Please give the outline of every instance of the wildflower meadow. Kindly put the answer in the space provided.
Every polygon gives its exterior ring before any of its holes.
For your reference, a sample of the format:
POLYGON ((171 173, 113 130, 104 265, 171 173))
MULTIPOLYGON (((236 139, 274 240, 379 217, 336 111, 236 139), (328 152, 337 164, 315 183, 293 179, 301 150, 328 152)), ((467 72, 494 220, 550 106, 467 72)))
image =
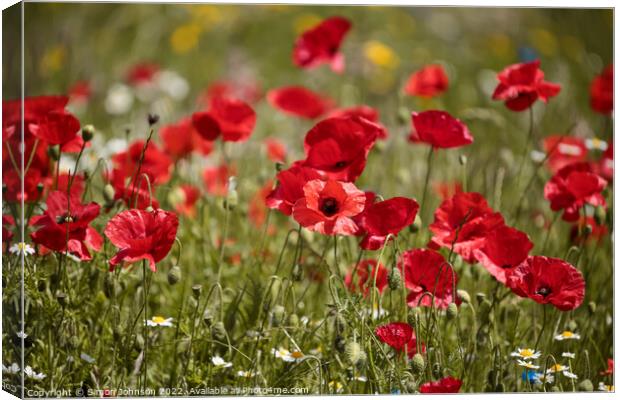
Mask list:
POLYGON ((613 392, 613 9, 480 8, 275 5, 68 3, 22 3, 3 11, 2 198, 2 389, 19 397, 83 397, 299 395, 518 392, 613 392))

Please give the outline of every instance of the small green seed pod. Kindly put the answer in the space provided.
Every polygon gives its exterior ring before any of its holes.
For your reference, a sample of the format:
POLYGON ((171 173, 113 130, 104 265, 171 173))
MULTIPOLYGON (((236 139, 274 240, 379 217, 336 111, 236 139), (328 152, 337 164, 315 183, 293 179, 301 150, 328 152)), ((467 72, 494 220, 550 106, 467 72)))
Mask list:
POLYGON ((106 184, 103 189, 103 195, 104 199, 107 204, 111 204, 114 202, 115 194, 115 190, 111 184, 106 184))
POLYGON ((390 289, 394 291, 398 290, 401 288, 402 280, 401 274, 398 268, 392 268, 388 276, 388 284, 390 289))
POLYGON ((95 129, 93 125, 89 124, 83 127, 81 132, 83 141, 87 142, 91 141, 94 136, 95 132, 95 129))
POLYGON ((202 317, 203 321, 207 327, 210 327, 212 325, 213 319, 213 315, 209 309, 206 309, 202 317))
POLYGON ((485 300, 486 296, 484 293, 479 292, 477 293, 476 294, 476 298, 479 304, 483 302, 485 300))
POLYGON ((179 282, 182 276, 182 273, 181 269, 178 265, 174 265, 168 272, 167 277, 168 282, 170 285, 174 285, 179 282))

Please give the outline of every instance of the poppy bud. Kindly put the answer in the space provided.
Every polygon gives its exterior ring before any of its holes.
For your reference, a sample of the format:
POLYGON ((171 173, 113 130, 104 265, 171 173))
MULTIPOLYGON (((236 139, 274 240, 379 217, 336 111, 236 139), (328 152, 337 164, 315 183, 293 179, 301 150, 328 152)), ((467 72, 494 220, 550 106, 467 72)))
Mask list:
POLYGON ((148 212, 153 212, 154 210, 155 209, 151 206, 149 206, 145 208, 145 211, 148 212))
POLYGON ((66 293, 60 291, 56 293, 56 298, 59 303, 63 308, 66 306, 67 302, 67 297, 66 293))
POLYGON ((597 302, 591 301, 588 304, 588 310, 590 313, 591 314, 595 314, 597 306, 596 303, 597 302))
POLYGON ((296 314, 292 313, 294 314, 290 314, 287 319, 287 326, 291 327, 292 328, 297 328, 299 324, 299 318, 296 314))
POLYGON ((483 324, 487 324, 493 320, 493 314, 491 313, 491 309, 492 305, 490 301, 485 299, 485 300, 480 303, 478 312, 479 312, 480 319, 483 324))
POLYGON ((284 319, 285 311, 284 307, 281 305, 276 305, 272 310, 272 322, 273 326, 280 326, 284 319))
POLYGON ((178 283, 182 276, 182 273, 180 268, 178 265, 174 265, 169 271, 167 275, 167 279, 169 284, 172 285, 176 285, 174 284, 178 283))
POLYGON ((402 106, 403 107, 399 107, 397 116, 399 124, 406 124, 410 122, 411 120, 411 114, 409 110, 406 107, 402 106))
POLYGON ((144 347, 145 342, 143 336, 141 335, 137 335, 135 340, 134 343, 134 347, 137 351, 141 351, 144 347))
POLYGON ((211 326, 211 325, 213 321, 213 316, 210 310, 208 309, 206 309, 203 315, 203 321, 207 327, 211 326))
POLYGON ((602 206, 597 206, 594 213, 594 218, 597 224, 600 225, 604 224, 606 221, 606 211, 604 207, 602 206))
POLYGON ((589 379, 585 379, 579 383, 577 387, 579 391, 585 391, 589 392, 593 391, 594 388, 592 383, 589 379))
POLYGON ((476 294, 476 298, 479 304, 484 300, 485 300, 486 296, 484 293, 479 292, 477 293, 476 294))
POLYGON ((419 374, 423 372, 425 367, 425 362, 424 358, 420 353, 416 353, 411 360, 411 366, 414 373, 419 374))
POLYGON ((460 156, 459 154, 459 163, 463 166, 465 166, 466 165, 468 160, 466 155, 465 154, 461 154, 460 156))
POLYGON ((160 118, 158 114, 153 114, 149 113, 147 119, 150 127, 151 126, 155 125, 158 122, 160 118))
POLYGON ((284 163, 280 162, 276 162, 275 164, 275 168, 277 172, 279 172, 283 170, 285 166, 284 163))
POLYGON ((50 158, 54 161, 58 161, 60 156, 60 152, 59 145, 55 145, 53 146, 49 146, 47 150, 47 153, 50 158))
POLYGON ((400 289, 402 282, 402 278, 400 272, 398 268, 392 268, 388 276, 388 284, 390 289, 395 291, 399 289, 400 289))
POLYGON ((44 189, 44 185, 42 183, 38 183, 36 188, 38 193, 42 193, 44 189))
POLYGON ((456 318, 458 315, 458 308, 456 304, 454 303, 450 303, 447 308, 446 313, 448 320, 452 320, 456 318))
POLYGON ((83 127, 81 132, 83 141, 85 142, 89 142, 93 138, 95 133, 95 129, 93 125, 88 124, 83 127))
POLYGON ((416 320, 422 311, 417 307, 414 308, 409 308, 407 315, 407 321, 410 325, 415 326, 416 324, 416 320))
POLYGON ((224 342, 226 339, 226 330, 224 325, 222 321, 217 321, 211 328, 211 334, 214 339, 224 342))
POLYGON ((350 364, 355 365, 360 361, 361 356, 363 352, 359 343, 352 341, 345 344, 344 352, 350 364))
POLYGON ((422 222, 420 217, 419 214, 415 216, 415 218, 413 224, 409 225, 409 230, 411 233, 415 233, 419 232, 422 227, 422 222))
POLYGON ((334 326, 336 331, 339 335, 343 333, 344 333, 346 326, 346 322, 344 318, 341 314, 338 314, 335 318, 334 322, 334 326))
POLYGON ((106 203, 111 204, 114 200, 115 194, 115 190, 112 185, 108 184, 106 184, 103 189, 103 196, 106 203))
POLYGON ((198 284, 192 286, 192 291, 194 298, 199 299, 201 294, 202 289, 202 285, 198 284))
POLYGON ((464 303, 470 303, 471 301, 471 299, 469 294, 467 291, 460 289, 458 290, 457 291, 457 297, 464 303))
POLYGON ((303 269, 301 265, 297 263, 293 266, 293 268, 291 273, 293 281, 301 281, 303 278, 303 269))
POLYGON ((576 322, 574 320, 570 320, 567 325, 568 329, 571 331, 576 331, 578 327, 576 322))

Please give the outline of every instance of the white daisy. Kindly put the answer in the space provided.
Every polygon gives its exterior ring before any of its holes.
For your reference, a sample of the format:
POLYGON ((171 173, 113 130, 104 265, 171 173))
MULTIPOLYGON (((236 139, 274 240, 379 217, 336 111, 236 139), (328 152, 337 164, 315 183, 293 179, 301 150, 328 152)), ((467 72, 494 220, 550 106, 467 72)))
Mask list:
POLYGON ((614 390, 614 386, 612 385, 607 385, 603 382, 599 382, 598 390, 601 391, 609 392, 613 392, 614 390))
POLYGON ((281 347, 277 349, 273 348, 271 353, 277 358, 279 358, 286 362, 297 362, 301 361, 305 358, 304 354, 300 351, 295 351, 291 352, 281 347))
POLYGON ((598 150, 603 151, 607 150, 608 146, 607 142, 603 140, 596 138, 589 138, 585 140, 585 142, 586 147, 590 150, 598 150))
POLYGON ((22 331, 18 331, 20 332, 17 332, 16 336, 19 338, 23 338, 24 339, 28 337, 28 335, 22 331))
POLYGON ((152 319, 146 321, 147 326, 158 326, 169 327, 173 326, 172 322, 173 318, 165 318, 161 316, 153 316, 152 319))
POLYGON ((232 367, 232 362, 226 362, 222 357, 218 356, 215 356, 211 358, 212 363, 217 367, 228 368, 232 367))
POLYGON ((519 365, 528 369, 537 369, 541 367, 539 365, 535 365, 530 362, 521 360, 517 360, 518 365, 519 365))
POLYGON ((22 242, 21 242, 13 244, 9 249, 9 252, 13 254, 19 254, 23 253, 25 257, 26 256, 31 255, 35 253, 35 249, 31 246, 29 244, 22 242))
POLYGON ((563 375, 571 379, 578 379, 578 376, 570 371, 565 370, 561 372, 563 373, 563 375))
POLYGON ((574 359, 575 358, 575 354, 573 353, 567 352, 563 352, 562 355, 562 357, 574 359))
POLYGON ((19 372, 20 370, 20 368, 18 364, 17 363, 13 363, 7 367, 4 365, 2 365, 2 367, 3 373, 8 374, 15 374, 19 372))
POLYGON ((541 352, 540 351, 536 351, 532 349, 526 348, 520 349, 522 348, 517 348, 517 352, 512 352, 510 355, 514 357, 519 357, 525 360, 528 359, 536 359, 540 357, 541 356, 541 352))
POLYGON ((546 370, 548 374, 555 373, 563 372, 568 370, 568 367, 564 365, 560 364, 556 364, 546 370))
POLYGON ((560 341, 574 339, 574 340, 578 340, 580 339, 580 335, 576 333, 569 331, 565 331, 561 333, 555 336, 554 335, 554 339, 560 341))
POLYGON ((46 376, 45 374, 41 373, 36 373, 30 366, 26 366, 24 369, 24 373, 29 377, 36 380, 41 380, 45 378, 46 376))
POLYGON ((554 381, 554 376, 549 374, 537 373, 536 373, 534 377, 535 381, 535 384, 542 385, 540 384, 549 383, 553 383, 554 381))

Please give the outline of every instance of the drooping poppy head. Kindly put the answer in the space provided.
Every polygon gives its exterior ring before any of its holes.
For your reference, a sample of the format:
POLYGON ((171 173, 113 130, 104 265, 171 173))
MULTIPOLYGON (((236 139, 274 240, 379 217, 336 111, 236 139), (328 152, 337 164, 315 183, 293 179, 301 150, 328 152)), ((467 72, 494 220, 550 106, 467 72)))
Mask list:
POLYGON ((287 151, 286 147, 282 142, 277 139, 273 138, 266 138, 264 141, 268 158, 274 162, 284 162, 286 158, 287 151))
POLYGON ((413 112, 412 119, 413 129, 408 139, 414 143, 421 142, 426 143, 436 148, 454 148, 464 146, 473 143, 473 138, 466 125, 446 112, 434 110, 430 110, 419 113, 413 112))
POLYGON ((610 114, 613 110, 613 64, 610 64, 603 70, 601 74, 596 76, 593 80, 590 87, 590 106, 595 111, 604 114, 610 114))
POLYGON ((334 110, 328 114, 327 118, 344 117, 360 117, 365 119, 376 124, 382 129, 378 134, 378 139, 387 139, 388 135, 387 129, 380 123, 379 117, 379 113, 376 109, 366 105, 359 105, 361 106, 356 106, 344 108, 339 108, 334 110))
POLYGON ((169 124, 161 127, 159 132, 163 143, 163 150, 171 157, 176 160, 188 157, 195 152, 204 155, 208 155, 213 149, 213 142, 204 139, 195 129, 190 118, 183 118, 178 122, 173 124, 169 124))
POLYGON ((505 101, 506 107, 513 111, 522 111, 528 109, 536 100, 540 99, 545 102, 550 98, 555 96, 561 91, 561 85, 544 81, 544 75, 543 71, 539 69, 540 63, 539 59, 531 62, 510 65, 497 75, 499 82, 492 96, 494 100, 505 101))
POLYGON ((318 180, 312 180, 305 184, 303 188, 304 196, 295 203, 292 214, 295 220, 307 229, 328 235, 352 235, 359 229, 352 218, 363 211, 366 195, 351 183, 331 180, 326 181, 318 180))
POLYGON ((372 250, 377 250, 383 246, 388 235, 397 235, 400 231, 414 222, 419 206, 415 200, 402 197, 395 197, 390 199, 378 202, 366 207, 361 217, 361 227, 365 234, 365 236, 360 245, 363 249, 372 250))
POLYGON ((462 381, 453 377, 449 376, 436 381, 426 382, 420 386, 420 393, 458 393, 462 385, 462 381))
POLYGON ((514 293, 521 297, 527 297, 541 304, 551 304, 562 311, 572 310, 580 306, 585 295, 585 282, 580 271, 570 264, 560 259, 542 256, 529 256, 526 260, 514 269, 507 277, 506 284, 514 293))
POLYGON ((505 284, 507 275, 517 266, 527 258, 529 251, 533 248, 533 244, 525 233, 514 228, 503 225, 490 231, 480 249, 474 250, 474 255, 479 262, 500 282, 505 284))
POLYGON ((267 94, 267 100, 273 107, 282 112, 295 116, 308 119, 314 119, 323 115, 333 107, 333 101, 306 88, 301 86, 289 86, 271 90, 267 94))
POLYGON ((440 253, 430 249, 413 249, 407 251, 402 254, 399 260, 398 265, 402 272, 406 288, 410 291, 406 299, 410 307, 425 306, 431 306, 432 302, 431 296, 424 293, 428 292, 434 295, 434 306, 445 310, 454 299, 453 288, 458 283, 458 278, 444 258, 440 253))
POLYGON ((352 292, 361 292, 365 298, 374 286, 378 289, 379 293, 382 293, 388 283, 388 271, 382 264, 378 264, 376 259, 366 259, 360 261, 358 265, 351 266, 350 270, 345 277, 345 286, 352 292), (376 285, 375 282, 375 275, 376 277, 376 285))
POLYGON ((223 141, 241 142, 247 140, 251 135, 256 123, 256 114, 252 108, 246 103, 240 100, 221 97, 212 99, 208 111, 202 112, 197 112, 192 115, 193 126, 205 140, 213 141, 221 135, 223 141))
POLYGON ((343 17, 335 16, 326 19, 314 27, 302 33, 300 37, 296 40, 293 52, 293 61, 298 67, 305 68, 312 68, 325 63, 330 65, 331 69, 335 72, 341 73, 344 69, 344 57, 340 51, 341 42, 351 27, 350 21, 343 17))
POLYGON ((147 260, 152 271, 156 272, 156 263, 162 260, 169 252, 174 242, 178 226, 178 217, 174 213, 158 209, 151 211, 131 209, 122 212, 113 217, 106 226, 104 233, 108 238, 119 250, 110 261, 111 271, 120 263, 132 263, 142 260, 147 260))
POLYGON ((588 150, 583 139, 578 137, 572 136, 552 135, 547 137, 543 141, 543 146, 544 150, 547 155, 547 164, 550 170, 555 173, 565 166, 573 163, 586 161, 588 150))
POLYGON ((428 229, 434 234, 431 240, 434 245, 451 249, 469 263, 475 262, 474 250, 482 246, 488 233, 495 228, 504 224, 504 220, 500 213, 496 213, 489 207, 487 202, 481 194, 473 192, 456 193, 452 198, 443 201, 434 213, 434 220, 428 229))
POLYGON ((300 166, 292 166, 291 168, 281 171, 277 174, 278 185, 268 194, 265 201, 268 208, 277 209, 285 215, 291 215, 294 204, 300 199, 304 197, 304 193, 303 188, 309 181, 321 178, 320 174, 314 169, 300 166))
POLYGON ((441 94, 447 90, 448 86, 448 78, 442 66, 434 64, 432 65, 428 65, 413 73, 409 78, 404 89, 405 93, 411 96, 417 96, 430 98, 441 94))
MULTIPOLYGON (((169 156, 159 149, 157 145, 151 141, 146 148, 140 169, 140 177, 136 177, 135 181, 130 184, 137 185, 138 179, 143 180, 142 173, 147 175, 151 184, 162 184, 167 183, 170 177, 172 162, 169 156)), ((134 176, 137 172, 143 150, 145 143, 143 140, 136 140, 129 146, 127 150, 116 154, 111 158, 115 168, 122 170, 125 176, 134 176)))
MULTIPOLYGON (((73 139, 80 129, 80 122, 65 109, 69 99, 65 96, 41 96, 37 97, 27 97, 23 99, 24 111, 23 118, 25 141, 34 136, 48 145, 56 145, 65 143, 73 139)), ((15 135, 19 140, 22 120, 22 99, 3 101, 3 122, 3 142, 15 135)))
POLYGON ((353 182, 360 176, 364 169, 369 151, 373 146, 381 131, 381 127, 365 119, 358 117, 344 117, 340 118, 328 118, 315 125, 307 134, 304 141, 304 146, 306 154, 306 159, 300 162, 300 165, 316 169, 325 177, 349 182, 353 182))
POLYGON ((562 217, 565 221, 577 221, 579 218, 580 210, 585 204, 589 204, 593 206, 605 206, 606 202, 601 192, 606 187, 607 183, 603 178, 593 172, 589 163, 573 163, 559 170, 546 184, 544 188, 544 198, 550 201, 550 206, 553 211, 564 210, 562 217))

